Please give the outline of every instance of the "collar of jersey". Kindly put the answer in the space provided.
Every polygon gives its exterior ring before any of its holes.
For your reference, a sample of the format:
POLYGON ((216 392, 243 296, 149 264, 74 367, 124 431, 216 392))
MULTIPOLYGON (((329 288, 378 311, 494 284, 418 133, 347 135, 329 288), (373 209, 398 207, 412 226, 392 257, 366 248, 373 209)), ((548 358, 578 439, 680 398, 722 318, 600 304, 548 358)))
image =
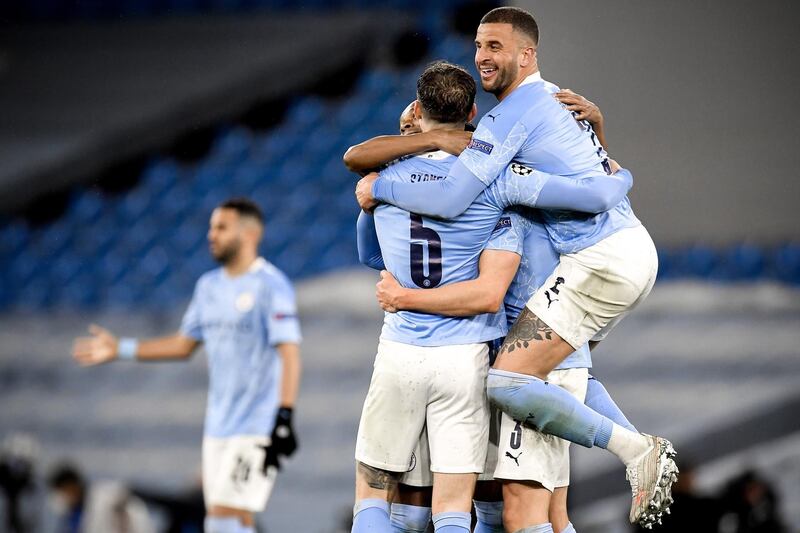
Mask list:
POLYGON ((262 257, 257 257, 253 262, 248 269, 249 273, 255 272, 267 266, 266 260, 262 257))
POLYGON ((538 71, 526 77, 523 81, 518 87, 524 86, 525 85, 542 81, 542 77, 540 71, 538 71))

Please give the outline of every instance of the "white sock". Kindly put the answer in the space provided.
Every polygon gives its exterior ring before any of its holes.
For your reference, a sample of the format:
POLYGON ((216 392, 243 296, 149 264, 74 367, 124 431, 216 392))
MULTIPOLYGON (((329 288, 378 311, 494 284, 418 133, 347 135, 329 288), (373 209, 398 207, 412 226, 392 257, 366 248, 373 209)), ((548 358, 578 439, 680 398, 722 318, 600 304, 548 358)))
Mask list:
POLYGON ((611 435, 608 443, 607 450, 615 454, 627 466, 629 466, 650 450, 650 444, 647 438, 643 435, 639 433, 631 431, 615 423, 614 422, 612 429, 611 435))

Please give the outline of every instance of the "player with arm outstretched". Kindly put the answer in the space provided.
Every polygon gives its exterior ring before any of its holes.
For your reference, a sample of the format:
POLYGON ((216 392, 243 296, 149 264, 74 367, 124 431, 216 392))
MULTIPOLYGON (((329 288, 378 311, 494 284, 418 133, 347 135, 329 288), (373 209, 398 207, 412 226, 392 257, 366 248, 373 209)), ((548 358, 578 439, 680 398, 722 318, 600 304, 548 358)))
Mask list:
POLYGON ((301 339, 293 288, 284 274, 258 255, 258 246, 264 231, 263 215, 254 203, 246 199, 232 199, 221 204, 212 213, 208 235, 211 253, 222 267, 205 274, 199 279, 179 332, 171 336, 154 339, 118 338, 98 325, 90 327, 91 337, 75 339, 73 354, 78 363, 88 366, 118 360, 144 361, 188 358, 201 343, 205 345, 209 368, 209 390, 203 441, 203 489, 207 512, 205 527, 207 533, 251 533, 255 532, 253 514, 264 510, 274 484, 280 457, 292 455, 298 446, 291 420, 301 373, 299 344, 301 339))
MULTIPOLYGON (((545 285, 533 295, 504 343, 487 383, 491 401, 518 420, 537 416, 536 428, 588 447, 599 446, 613 452, 625 465, 633 494, 629 519, 650 528, 670 504, 669 489, 677 474, 672 445, 666 439, 632 432, 605 417, 580 409, 573 397, 556 397, 560 389, 544 387, 544 378, 575 349, 588 341, 601 341, 615 324, 650 293, 658 269, 655 245, 626 198, 611 209, 588 216, 563 207, 543 207, 542 216, 550 238, 560 255, 559 265, 545 285)), ((559 88, 541 78, 537 61, 538 27, 530 14, 518 8, 503 7, 487 12, 477 30, 475 59, 484 89, 496 95, 501 102, 482 118, 470 144, 444 179, 414 188, 370 175, 360 181, 357 191, 361 206, 369 209, 379 200, 425 215, 447 217, 459 214, 513 162, 565 177, 576 177, 587 171, 608 168, 607 155, 590 124, 574 120, 573 114, 551 97, 559 88)))

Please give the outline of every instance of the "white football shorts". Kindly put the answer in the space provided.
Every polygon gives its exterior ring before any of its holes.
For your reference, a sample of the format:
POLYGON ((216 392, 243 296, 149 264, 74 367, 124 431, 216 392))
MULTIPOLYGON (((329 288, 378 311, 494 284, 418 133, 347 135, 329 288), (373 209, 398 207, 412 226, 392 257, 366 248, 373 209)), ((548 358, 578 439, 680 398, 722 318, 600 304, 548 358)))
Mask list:
POLYGON ((591 340, 601 341, 618 322, 650 293, 656 278, 658 261, 655 245, 645 227, 641 225, 620 230, 592 246, 575 253, 561 255, 559 263, 543 285, 536 291, 527 303, 527 308, 532 312, 575 349, 591 340))
POLYGON ((381 339, 379 344, 372 377, 360 420, 355 456, 356 460, 373 467, 395 472, 406 472, 412 469, 419 460, 415 452, 423 431, 427 426, 430 471, 444 473, 479 473, 483 471, 487 448, 489 428, 488 403, 485 390, 488 367, 488 347, 486 343, 433 347, 420 347, 381 339))
POLYGON ((265 470, 266 447, 270 445, 271 439, 267 436, 249 436, 243 435, 224 438, 204 437, 202 450, 203 476, 203 490, 206 507, 217 505, 254 512, 259 512, 265 509, 274 485, 278 469, 273 465, 265 470))

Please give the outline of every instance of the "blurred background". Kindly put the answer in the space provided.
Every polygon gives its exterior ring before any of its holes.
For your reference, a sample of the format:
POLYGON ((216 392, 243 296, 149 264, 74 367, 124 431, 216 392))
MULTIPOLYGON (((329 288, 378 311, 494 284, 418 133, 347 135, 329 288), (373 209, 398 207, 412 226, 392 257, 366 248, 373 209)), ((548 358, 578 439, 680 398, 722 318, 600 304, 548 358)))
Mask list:
MULTIPOLYGON (((261 531, 348 532, 352 502, 354 441, 382 317, 372 293, 376 275, 357 265, 354 225, 358 210, 352 194, 356 179, 340 162, 346 147, 376 135, 396 132, 399 113, 414 96, 416 78, 426 63, 440 57, 473 69, 473 30, 492 2, 397 0, 4 0, 0 10, 0 532, 47 531, 49 517, 74 487, 102 487, 108 498, 128 493, 132 513, 149 517, 159 531, 200 531, 199 467, 207 377, 203 354, 184 364, 115 364, 80 370, 69 357, 71 341, 95 321, 124 336, 150 336, 175 331, 199 275, 214 267, 204 240, 211 209, 231 195, 248 195, 260 204, 269 218, 263 253, 296 282, 303 321, 305 374, 296 416, 301 449, 284 468, 267 511, 258 519, 261 531)), ((793 103, 800 72, 796 1, 705 0, 699 2, 532 0, 516 3, 532 11, 540 26, 539 64, 545 78, 596 101, 605 115, 610 154, 635 173, 632 204, 659 246, 659 281, 649 299, 595 352, 595 371, 640 430, 672 438, 683 462, 679 495, 663 531, 727 533, 800 531, 800 219, 799 154, 793 103)), ((580 532, 627 532, 628 487, 618 461, 604 451, 580 449, 573 452, 572 517, 580 532)), ((479 94, 480 116, 493 106, 493 97, 479 94)))

